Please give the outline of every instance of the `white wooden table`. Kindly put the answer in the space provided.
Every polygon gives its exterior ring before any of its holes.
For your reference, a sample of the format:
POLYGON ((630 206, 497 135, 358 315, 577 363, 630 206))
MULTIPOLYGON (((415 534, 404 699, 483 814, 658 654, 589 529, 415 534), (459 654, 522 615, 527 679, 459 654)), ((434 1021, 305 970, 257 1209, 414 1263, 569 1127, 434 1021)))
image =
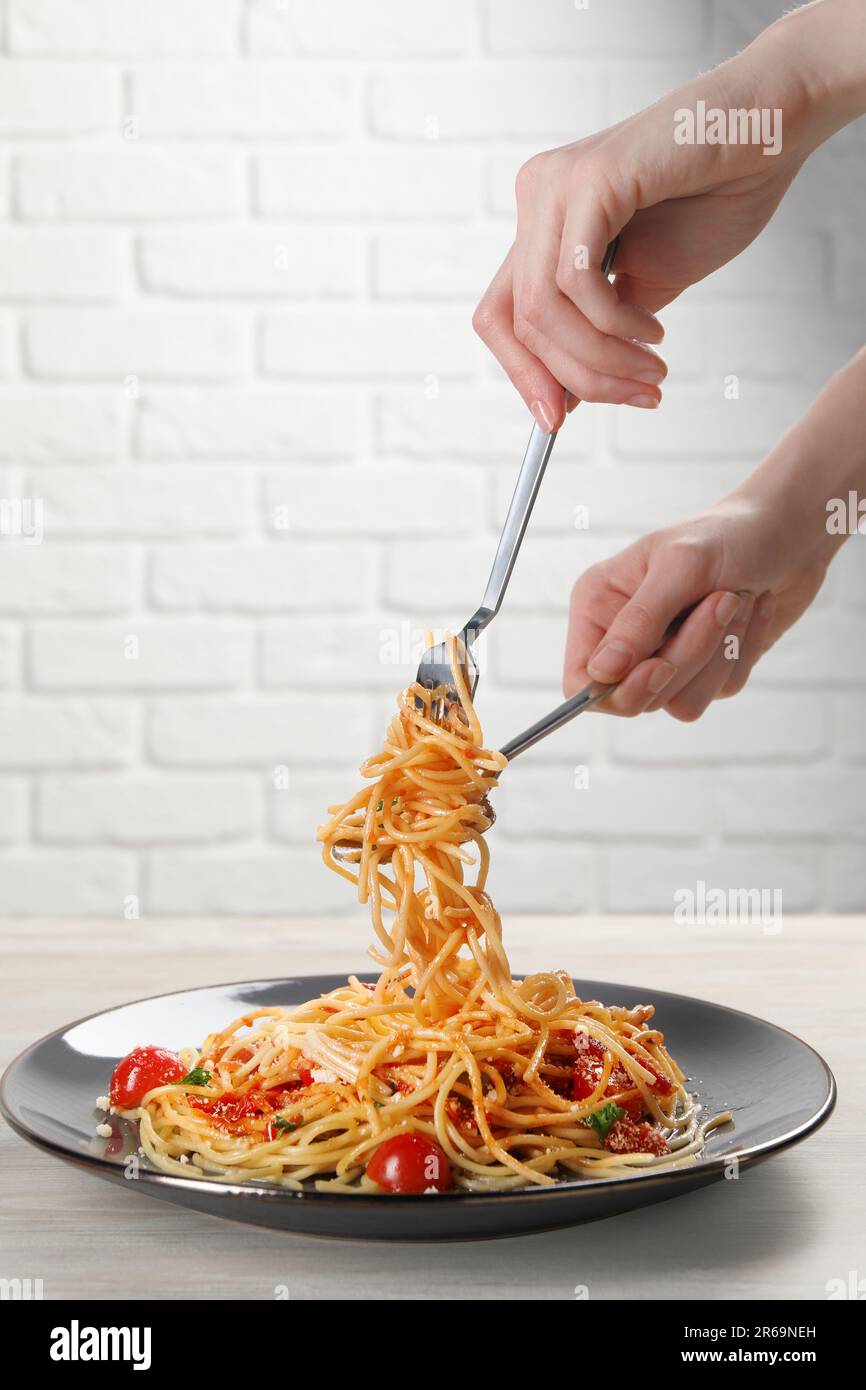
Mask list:
MULTIPOLYGON (((840 1095, 835 1115, 817 1136, 746 1174, 742 1182, 722 1184, 607 1221, 536 1236, 442 1246, 323 1241, 236 1225, 169 1206, 62 1164, 27 1145, 0 1122, 0 1276, 42 1278, 45 1298, 270 1299, 281 1284, 293 1299, 573 1299, 575 1286, 588 1285, 590 1298, 825 1299, 828 1279, 866 1276, 866 1113, 862 1027, 866 919, 850 917, 787 919, 779 936, 762 936, 758 927, 681 929, 662 919, 558 918, 510 920, 505 931, 515 971, 562 966, 576 974, 689 993, 756 1013, 801 1035, 822 1053, 836 1073, 840 1095)), ((81 1015, 152 993, 236 979, 361 968, 367 941, 361 914, 348 921, 106 923, 102 922, 8 922, 0 926, 0 1059, 4 1065, 32 1039, 81 1015)))

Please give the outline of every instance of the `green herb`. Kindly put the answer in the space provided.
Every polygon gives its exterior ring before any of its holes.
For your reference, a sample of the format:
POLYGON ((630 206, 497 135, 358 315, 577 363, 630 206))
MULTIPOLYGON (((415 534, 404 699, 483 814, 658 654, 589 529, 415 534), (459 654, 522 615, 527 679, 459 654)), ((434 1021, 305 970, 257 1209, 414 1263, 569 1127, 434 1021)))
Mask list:
POLYGON ((300 1127, 299 1123, 293 1122, 282 1116, 276 1116, 272 1122, 275 1129, 283 1133, 292 1131, 300 1127))
POLYGON ((190 1071, 175 1084, 180 1085, 209 1086, 211 1079, 211 1072, 198 1065, 190 1071))
POLYGON ((600 1140, 604 1143, 611 1128, 621 1119, 625 1116, 626 1112, 610 1100, 597 1110, 584 1118, 584 1122, 591 1126, 596 1132, 600 1140))

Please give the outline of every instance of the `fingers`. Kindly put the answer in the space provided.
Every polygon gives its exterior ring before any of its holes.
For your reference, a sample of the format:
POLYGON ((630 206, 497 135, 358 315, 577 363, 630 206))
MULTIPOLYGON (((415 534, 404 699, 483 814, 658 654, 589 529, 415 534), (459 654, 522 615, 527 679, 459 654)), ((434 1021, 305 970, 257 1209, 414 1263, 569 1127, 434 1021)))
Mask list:
POLYGON ((511 251, 478 306, 473 317, 473 328, 497 359, 541 428, 550 433, 559 428, 564 417, 564 395, 562 387, 543 362, 517 340, 514 333, 514 313, 512 292, 511 251))
POLYGON ((764 592, 754 606, 752 617, 745 635, 740 644, 739 656, 729 673, 725 682, 718 694, 718 698, 727 698, 738 693, 744 688, 755 664, 770 644, 770 635, 776 608, 776 598, 771 592, 764 592))
MULTIPOLYGON (((589 677, 607 683, 620 681, 643 660, 657 652, 673 619, 692 604, 704 599, 711 582, 711 557, 705 548, 687 544, 671 544, 663 547, 655 554, 644 579, 613 620, 586 663, 589 677)), ((691 629, 693 614, 682 630, 691 629)))
POLYGON ((644 384, 656 387, 666 374, 666 367, 656 352, 636 342, 600 332, 558 288, 555 275, 562 242, 556 208, 547 209, 543 202, 530 210, 530 216, 522 220, 511 263, 514 307, 514 333, 520 342, 543 361, 557 380, 581 399, 628 400, 630 395, 639 395, 644 384), (622 378, 623 384, 618 390, 615 384, 597 378, 622 378))
POLYGON ((691 616, 707 628, 705 644, 700 633, 696 630, 690 654, 680 658, 676 650, 678 639, 685 638, 687 624, 666 646, 666 657, 678 663, 678 675, 651 705, 650 709, 666 708, 673 717, 689 722, 697 719, 720 693, 730 676, 739 654, 755 608, 754 595, 724 592, 712 596, 691 616))
POLYGON ((660 383, 667 374, 666 365, 657 354, 630 341, 604 336, 553 286, 547 289, 539 285, 529 290, 518 281, 515 285, 514 332, 519 343, 543 363, 554 378, 579 399, 655 408, 661 399, 660 383))
MULTIPOLYGON (((726 634, 732 630, 732 623, 740 619, 741 595, 718 591, 706 597, 689 615, 682 625, 649 660, 643 661, 630 672, 604 703, 605 711, 627 717, 664 707, 674 712, 673 705, 716 662, 726 634)), ((716 687, 721 685, 727 673, 719 670, 716 681, 716 687)))
POLYGON ((665 331, 656 317, 641 305, 621 299, 615 284, 611 284, 600 268, 607 244, 629 219, 632 210, 621 210, 613 220, 606 214, 600 193, 588 181, 569 202, 563 227, 554 281, 561 292, 601 334, 653 343, 661 343, 665 331))

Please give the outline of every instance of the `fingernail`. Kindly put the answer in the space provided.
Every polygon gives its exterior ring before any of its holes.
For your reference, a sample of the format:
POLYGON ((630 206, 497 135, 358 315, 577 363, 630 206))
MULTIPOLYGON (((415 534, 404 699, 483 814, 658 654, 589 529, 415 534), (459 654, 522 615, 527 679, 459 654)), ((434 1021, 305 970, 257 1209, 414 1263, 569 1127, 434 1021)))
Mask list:
POLYGON ((605 683, 617 680, 628 668, 632 659, 632 650, 621 641, 613 640, 600 648, 589 662, 587 669, 591 678, 605 683))
POLYGON ((659 405, 659 401, 656 397, 648 395, 640 394, 628 399, 625 403, 630 406, 649 409, 656 409, 659 405))
POLYGON ((735 592, 728 592, 718 601, 715 613, 715 619, 718 626, 724 628, 735 619, 741 610, 745 608, 745 599, 735 592))
POLYGON ((532 402, 531 411, 539 426, 548 434, 553 433, 556 427, 552 413, 546 403, 540 400, 532 402))
POLYGON ((676 667, 668 661, 663 661, 654 668, 648 681, 648 690, 653 694, 657 694, 668 685, 676 673, 676 667))
POLYGON ((655 385, 661 382, 665 375, 665 367, 660 363, 657 367, 644 370, 633 374, 633 379, 640 382, 655 385))

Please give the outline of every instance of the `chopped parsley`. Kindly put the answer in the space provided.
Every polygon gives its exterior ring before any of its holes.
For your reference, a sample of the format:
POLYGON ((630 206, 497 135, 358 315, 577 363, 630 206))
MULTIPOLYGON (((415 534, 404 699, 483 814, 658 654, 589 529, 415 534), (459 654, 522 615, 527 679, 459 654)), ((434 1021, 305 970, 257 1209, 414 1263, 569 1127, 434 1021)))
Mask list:
POLYGON ((196 1066, 175 1084, 180 1085, 209 1086, 211 1079, 211 1072, 200 1066, 196 1066))
POLYGON ((292 1121, 281 1115, 275 1117, 272 1122, 274 1128, 282 1133, 290 1132, 300 1127, 299 1123, 292 1121))
POLYGON ((626 1111, 610 1100, 597 1110, 584 1118, 584 1122, 593 1128, 601 1141, 605 1141, 610 1130, 615 1124, 625 1116, 626 1111))

